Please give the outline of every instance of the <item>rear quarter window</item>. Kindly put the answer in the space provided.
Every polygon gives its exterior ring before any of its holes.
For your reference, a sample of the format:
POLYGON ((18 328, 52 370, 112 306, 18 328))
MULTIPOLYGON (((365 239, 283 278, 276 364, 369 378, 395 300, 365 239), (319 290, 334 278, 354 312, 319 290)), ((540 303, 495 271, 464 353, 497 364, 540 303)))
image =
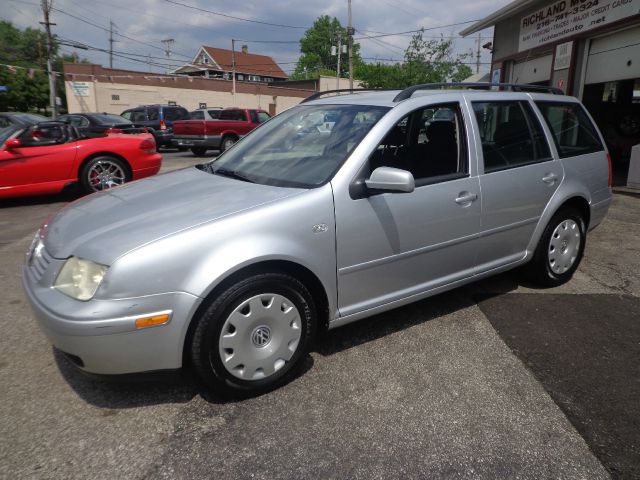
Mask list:
POLYGON ((222 120, 246 121, 245 111, 241 110, 225 110, 221 112, 219 119, 222 120))
POLYGON ((594 126, 581 105, 576 103, 546 102, 536 102, 551 132, 560 157, 564 158, 596 152, 605 150, 594 126))

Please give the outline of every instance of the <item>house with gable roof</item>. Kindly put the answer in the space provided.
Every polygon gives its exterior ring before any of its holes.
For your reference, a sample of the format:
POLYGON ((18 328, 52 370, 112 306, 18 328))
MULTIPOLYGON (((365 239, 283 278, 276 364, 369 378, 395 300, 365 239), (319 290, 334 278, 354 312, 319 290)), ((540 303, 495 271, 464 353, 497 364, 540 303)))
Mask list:
POLYGON ((203 46, 202 45, 191 62, 184 65, 171 72, 174 74, 231 80, 233 76, 233 66, 235 58, 235 75, 237 81, 243 81, 265 83, 270 83, 288 80, 288 76, 270 56, 249 53, 247 45, 243 45, 239 51, 203 46))

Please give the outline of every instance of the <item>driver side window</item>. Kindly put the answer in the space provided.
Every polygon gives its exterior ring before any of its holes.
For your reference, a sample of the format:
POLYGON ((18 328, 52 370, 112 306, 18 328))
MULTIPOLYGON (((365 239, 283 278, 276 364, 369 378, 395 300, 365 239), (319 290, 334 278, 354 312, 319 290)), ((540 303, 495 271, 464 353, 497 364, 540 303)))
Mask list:
POLYGON ((21 146, 28 147, 47 146, 65 143, 69 139, 68 128, 70 128, 66 125, 57 124, 59 125, 34 125, 26 129, 20 136, 21 146))
POLYGON ((416 182, 416 186, 443 181, 454 175, 459 176, 467 173, 467 163, 462 116, 457 103, 435 105, 414 111, 402 119, 388 132, 370 158, 371 171, 382 166, 398 168, 412 173, 416 182))

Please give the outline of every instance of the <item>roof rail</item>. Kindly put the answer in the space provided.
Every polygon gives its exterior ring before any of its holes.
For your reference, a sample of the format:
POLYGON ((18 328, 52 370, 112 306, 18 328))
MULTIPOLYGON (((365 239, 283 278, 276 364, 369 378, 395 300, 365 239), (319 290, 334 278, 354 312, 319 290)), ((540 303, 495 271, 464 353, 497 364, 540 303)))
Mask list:
POLYGON ((346 92, 353 93, 368 91, 384 91, 384 89, 374 88, 354 88, 352 89, 341 89, 329 90, 317 92, 304 99, 299 103, 303 103, 314 100, 328 94, 337 93, 342 93, 346 92))
POLYGON ((478 82, 474 83, 452 82, 454 83, 435 83, 416 85, 407 88, 401 91, 392 101, 397 102, 410 98, 415 91, 422 90, 443 89, 453 87, 457 88, 480 89, 488 90, 496 86, 500 90, 506 89, 515 92, 525 92, 529 91, 536 92, 544 92, 559 95, 565 95, 561 89, 553 87, 527 84, 501 83, 478 82))

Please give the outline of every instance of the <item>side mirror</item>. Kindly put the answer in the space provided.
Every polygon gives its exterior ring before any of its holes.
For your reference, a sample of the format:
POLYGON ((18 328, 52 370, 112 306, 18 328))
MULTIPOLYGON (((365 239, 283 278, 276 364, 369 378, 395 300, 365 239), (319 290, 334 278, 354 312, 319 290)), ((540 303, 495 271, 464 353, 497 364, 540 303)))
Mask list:
POLYGON ((409 193, 414 191, 415 187, 415 181, 413 175, 408 171, 391 167, 379 167, 373 171, 369 179, 364 180, 368 190, 377 190, 382 192, 409 193))
POLYGON ((8 139, 5 143, 5 149, 8 151, 19 148, 22 146, 20 139, 16 138, 8 139))

